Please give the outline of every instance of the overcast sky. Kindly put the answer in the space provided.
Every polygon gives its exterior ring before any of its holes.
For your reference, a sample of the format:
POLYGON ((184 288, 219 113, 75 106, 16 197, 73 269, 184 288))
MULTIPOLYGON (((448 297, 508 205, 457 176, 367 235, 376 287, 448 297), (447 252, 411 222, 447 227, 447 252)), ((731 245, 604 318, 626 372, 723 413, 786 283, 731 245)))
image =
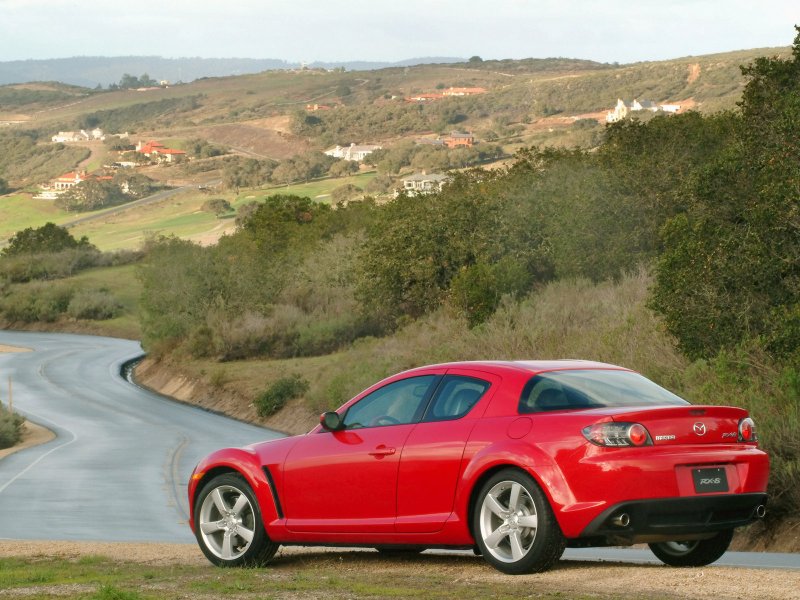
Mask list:
POLYGON ((85 56, 156 55, 166 57, 220 57, 275 58, 293 61, 339 61, 364 60, 390 61, 429 56, 501 58, 549 57, 556 56, 624 63, 753 48, 790 46, 795 35, 794 24, 800 24, 800 0, 320 0, 0 0, 0 61, 85 56))

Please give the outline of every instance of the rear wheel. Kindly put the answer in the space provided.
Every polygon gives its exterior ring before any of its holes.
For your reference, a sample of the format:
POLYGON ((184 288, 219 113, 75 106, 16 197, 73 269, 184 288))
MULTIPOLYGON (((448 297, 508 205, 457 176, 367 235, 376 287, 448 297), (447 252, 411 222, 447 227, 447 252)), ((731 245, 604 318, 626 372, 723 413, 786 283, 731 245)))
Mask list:
POLYGON ((264 529, 259 505, 251 488, 241 474, 227 473, 213 478, 202 488, 195 501, 194 522, 195 534, 201 549, 208 559, 218 566, 260 566, 266 564, 280 546, 269 539, 264 529))
POLYGON ((717 533, 714 537, 702 540, 678 541, 654 543, 649 544, 651 551, 663 562, 668 565, 678 567, 689 567, 704 566, 712 563, 719 559, 727 550, 732 540, 733 530, 727 530, 717 533))
POLYGON ((477 547, 485 560, 500 571, 510 574, 521 574, 547 570, 560 558, 565 546, 565 541, 551 508, 543 492, 532 478, 525 473, 514 469, 507 469, 497 473, 486 482, 479 492, 473 515, 473 530, 477 547))

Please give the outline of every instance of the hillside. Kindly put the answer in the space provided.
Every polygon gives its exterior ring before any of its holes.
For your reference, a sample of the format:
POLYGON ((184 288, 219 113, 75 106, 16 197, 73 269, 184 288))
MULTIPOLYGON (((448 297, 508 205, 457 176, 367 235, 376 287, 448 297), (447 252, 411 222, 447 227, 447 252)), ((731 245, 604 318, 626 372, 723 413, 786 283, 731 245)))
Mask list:
MULTIPOLYGON (((715 111, 735 108, 745 83, 739 67, 761 56, 788 55, 789 49, 759 49, 622 66, 562 58, 472 62, 395 67, 367 71, 281 70, 236 76, 205 78, 187 84, 141 90, 104 91, 46 82, 0 86, 0 145, 5 151, 0 161, 0 174, 18 194, 0 199, 0 213, 10 215, 0 221, 0 244, 20 227, 41 224, 48 220, 67 224, 75 216, 52 206, 52 202, 31 200, 36 186, 77 167, 96 170, 117 156, 99 143, 52 144, 49 139, 56 132, 99 126, 109 134, 130 133, 130 143, 154 138, 183 149, 198 139, 224 149, 230 157, 262 161, 257 168, 271 174, 275 164, 300 156, 308 157, 336 144, 375 142, 390 150, 378 167, 380 186, 362 193, 386 194, 402 174, 426 169, 433 171, 488 162, 478 155, 461 157, 457 163, 441 163, 445 153, 414 148, 414 139, 444 136, 455 130, 472 132, 477 142, 475 149, 491 150, 491 156, 509 155, 526 146, 593 147, 602 139, 606 114, 620 98, 679 104, 682 110, 715 111), (485 88, 486 93, 417 103, 405 101, 406 97, 440 92, 450 88, 485 88), (306 110, 321 105, 331 110, 306 110)), ((247 166, 221 158, 174 167, 163 165, 142 170, 146 175, 169 185, 217 185, 213 193, 238 206, 240 186, 260 188, 293 182, 267 176, 251 177, 231 188, 229 174, 247 166)), ((139 209, 131 209, 126 218, 133 223, 143 218, 139 233, 104 247, 138 247, 145 231, 185 235, 185 220, 196 221, 203 194, 195 194, 196 201, 173 203, 162 221, 154 221, 139 209)), ((211 241, 230 228, 204 216, 205 224, 190 233, 211 241)), ((319 195, 324 199, 349 180, 333 178, 319 195)), ((325 170, 296 176, 295 183, 325 175, 325 170)), ((263 197, 259 189, 243 196, 263 197)), ((115 237, 100 231, 100 238, 115 237)))

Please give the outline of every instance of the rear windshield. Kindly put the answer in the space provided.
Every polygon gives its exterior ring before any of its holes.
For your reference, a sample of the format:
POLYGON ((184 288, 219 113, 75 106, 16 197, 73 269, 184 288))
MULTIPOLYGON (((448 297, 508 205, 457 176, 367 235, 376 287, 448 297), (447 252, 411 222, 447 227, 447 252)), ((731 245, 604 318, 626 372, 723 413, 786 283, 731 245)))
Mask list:
POLYGON ((631 407, 661 405, 685 405, 689 403, 637 373, 614 370, 571 370, 546 372, 535 376, 524 387, 519 404, 519 413, 530 413, 560 410, 612 407, 631 407))

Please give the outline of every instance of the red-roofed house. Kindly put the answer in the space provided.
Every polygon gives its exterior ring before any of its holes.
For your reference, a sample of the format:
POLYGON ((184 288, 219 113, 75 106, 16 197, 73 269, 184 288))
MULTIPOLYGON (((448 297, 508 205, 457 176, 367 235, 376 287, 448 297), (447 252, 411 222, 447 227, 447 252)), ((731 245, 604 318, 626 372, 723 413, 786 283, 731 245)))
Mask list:
POLYGON ((136 151, 149 157, 150 158, 159 162, 173 162, 177 159, 186 155, 186 151, 168 148, 159 142, 155 141, 151 141, 144 143, 140 141, 136 146, 136 151))

